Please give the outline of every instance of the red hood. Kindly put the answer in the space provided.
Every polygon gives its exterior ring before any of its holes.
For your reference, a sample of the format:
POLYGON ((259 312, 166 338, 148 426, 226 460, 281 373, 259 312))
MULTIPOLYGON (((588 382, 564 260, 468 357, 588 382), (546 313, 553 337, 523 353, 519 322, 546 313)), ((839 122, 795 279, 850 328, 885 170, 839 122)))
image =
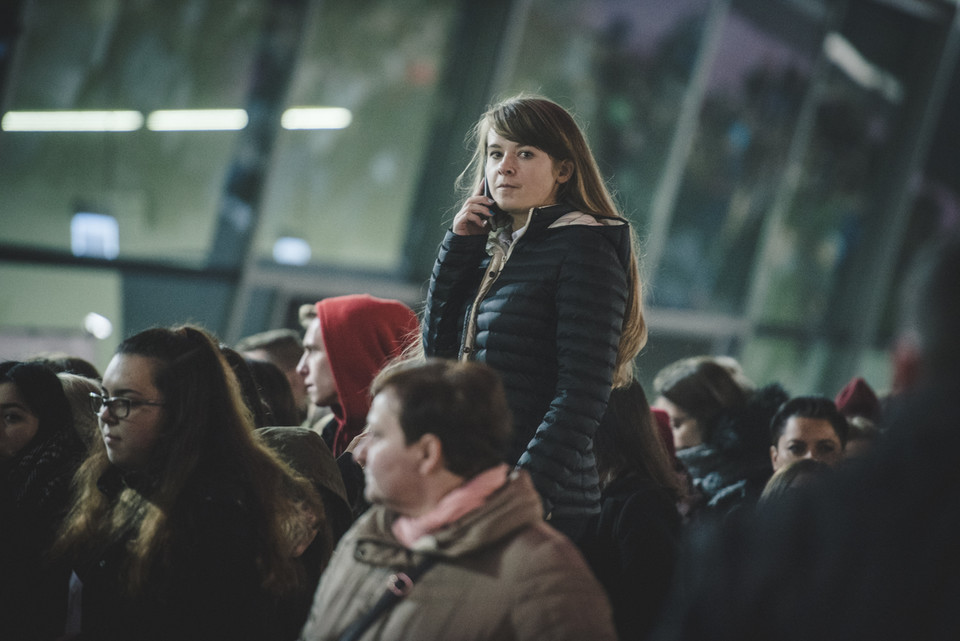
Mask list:
POLYGON ((371 400, 369 390, 372 380, 385 364, 398 355, 419 336, 419 322, 414 312, 401 302, 362 294, 336 297, 325 299, 316 304, 321 336, 337 389, 338 403, 331 407, 338 424, 334 445, 334 454, 338 456, 364 427, 371 400))

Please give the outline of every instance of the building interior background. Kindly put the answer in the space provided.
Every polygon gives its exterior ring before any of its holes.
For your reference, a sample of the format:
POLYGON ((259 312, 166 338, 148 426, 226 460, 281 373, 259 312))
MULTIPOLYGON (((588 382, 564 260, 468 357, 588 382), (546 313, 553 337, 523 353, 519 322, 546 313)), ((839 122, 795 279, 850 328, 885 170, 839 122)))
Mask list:
POLYGON ((734 355, 756 383, 778 381, 794 393, 834 394, 855 374, 883 392, 890 382, 889 353, 907 263, 926 241, 960 227, 960 11, 952 0, 6 0, 0 20, 0 358, 19 358, 50 350, 73 352, 103 367, 121 338, 151 326, 195 321, 229 344, 246 334, 277 327, 298 327, 297 308, 324 297, 363 292, 402 300, 419 312, 439 242, 460 203, 453 183, 470 156, 465 134, 491 101, 521 92, 543 94, 569 108, 583 125, 605 176, 641 240, 650 340, 636 362, 645 387, 662 366, 685 355, 734 355))

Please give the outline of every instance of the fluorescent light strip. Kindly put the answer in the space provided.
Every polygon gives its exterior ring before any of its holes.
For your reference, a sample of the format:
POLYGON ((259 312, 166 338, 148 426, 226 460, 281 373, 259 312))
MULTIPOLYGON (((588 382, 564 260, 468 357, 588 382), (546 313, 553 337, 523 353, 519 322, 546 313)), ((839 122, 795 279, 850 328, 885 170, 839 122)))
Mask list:
MULTIPOLYGON (((144 117, 139 111, 10 111, 3 115, 0 126, 3 131, 34 132, 126 132, 139 130, 144 124, 144 117)), ((211 109, 207 110, 159 110, 151 112, 146 119, 146 127, 153 131, 223 131, 244 129, 248 123, 248 115, 244 109, 211 109)), ((352 114, 349 109, 332 107, 298 107, 285 110, 280 123, 285 130, 298 130, 343 129, 352 123, 352 114)))
POLYGON ((331 107, 298 107, 287 109, 281 117, 281 126, 288 130, 325 129, 342 129, 348 127, 352 120, 352 114, 348 109, 331 107))
POLYGON ((247 112, 242 109, 212 109, 210 110, 159 110, 150 113, 147 118, 147 128, 153 131, 205 131, 228 130, 240 130, 246 127, 248 120, 247 112))
POLYGON ((135 131, 141 128, 144 119, 141 113, 136 111, 11 111, 4 114, 0 126, 3 131, 36 132, 124 132, 135 131))

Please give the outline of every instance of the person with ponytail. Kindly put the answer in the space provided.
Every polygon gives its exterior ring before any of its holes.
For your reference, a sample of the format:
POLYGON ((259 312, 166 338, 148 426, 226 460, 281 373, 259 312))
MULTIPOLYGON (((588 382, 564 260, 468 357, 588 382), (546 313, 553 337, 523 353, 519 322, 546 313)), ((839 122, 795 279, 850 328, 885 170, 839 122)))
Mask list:
POLYGON ((492 106, 473 129, 474 155, 459 180, 465 199, 442 243, 432 274, 424 314, 424 349, 427 356, 483 361, 502 375, 514 421, 515 438, 509 460, 530 472, 552 524, 576 540, 589 516, 600 512, 600 490, 592 442, 613 388, 631 382, 633 361, 647 339, 634 234, 609 193, 580 127, 568 111, 546 98, 521 95, 492 106))
POLYGON ((93 447, 74 478, 75 497, 60 534, 56 553, 72 562, 71 601, 67 637, 102 640, 220 639, 247 640, 291 638, 303 622, 285 620, 297 609, 289 607, 314 587, 304 584, 304 571, 297 558, 312 541, 323 506, 310 484, 298 476, 254 436, 253 419, 242 398, 239 385, 213 337, 200 327, 147 329, 123 341, 104 372, 100 394, 91 394, 91 408, 98 414, 101 442, 93 447))

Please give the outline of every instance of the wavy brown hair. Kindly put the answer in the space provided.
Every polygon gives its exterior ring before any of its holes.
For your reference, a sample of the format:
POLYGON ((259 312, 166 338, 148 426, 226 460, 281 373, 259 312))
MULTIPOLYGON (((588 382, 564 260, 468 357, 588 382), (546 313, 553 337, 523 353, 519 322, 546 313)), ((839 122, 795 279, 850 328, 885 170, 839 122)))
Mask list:
POLYGON ((642 385, 634 379, 629 385, 613 390, 606 411, 594 438, 594 449, 602 488, 633 473, 652 481, 670 495, 674 501, 685 498, 685 490, 674 468, 672 459, 655 424, 655 420, 642 385))
POLYGON ((292 553, 304 528, 303 508, 322 516, 322 504, 310 484, 301 478, 254 436, 252 417, 241 396, 238 383, 213 337, 201 328, 188 326, 148 329, 123 341, 116 353, 147 357, 154 360, 153 382, 162 395, 165 404, 161 433, 143 475, 158 481, 148 497, 129 487, 122 490, 117 500, 110 500, 97 486, 98 480, 112 467, 104 446, 93 447, 74 478, 75 498, 63 526, 54 553, 71 558, 89 555, 99 546, 133 529, 126 573, 131 591, 136 591, 147 583, 154 567, 165 560, 170 542, 179 540, 181 499, 201 473, 214 469, 229 469, 233 478, 242 483, 248 509, 253 516, 258 547, 257 560, 264 589, 278 595, 298 588, 302 577, 292 553))
MULTIPOLYGON (((487 134, 491 130, 511 141, 536 147, 551 156, 555 162, 568 161, 574 166, 571 179, 561 185, 557 198, 572 205, 582 212, 601 218, 616 218, 626 223, 602 177, 599 168, 581 129, 571 114, 557 103, 539 96, 519 95, 496 104, 486 111, 473 128, 470 138, 474 150, 471 160, 457 180, 458 189, 466 196, 474 194, 484 178, 484 166, 487 153, 487 134)), ((628 294, 613 380, 614 388, 628 385, 633 378, 633 360, 647 341, 647 328, 643 313, 642 290, 636 237, 631 226, 631 250, 627 273, 628 294)))

